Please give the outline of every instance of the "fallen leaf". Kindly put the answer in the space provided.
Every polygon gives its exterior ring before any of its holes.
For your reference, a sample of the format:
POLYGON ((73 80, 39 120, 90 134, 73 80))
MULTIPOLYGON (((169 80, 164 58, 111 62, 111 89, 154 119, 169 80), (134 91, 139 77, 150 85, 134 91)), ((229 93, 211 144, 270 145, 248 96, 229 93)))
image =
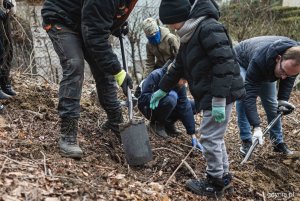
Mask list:
POLYGON ((60 201, 60 199, 55 197, 47 197, 46 196, 45 201, 60 201))

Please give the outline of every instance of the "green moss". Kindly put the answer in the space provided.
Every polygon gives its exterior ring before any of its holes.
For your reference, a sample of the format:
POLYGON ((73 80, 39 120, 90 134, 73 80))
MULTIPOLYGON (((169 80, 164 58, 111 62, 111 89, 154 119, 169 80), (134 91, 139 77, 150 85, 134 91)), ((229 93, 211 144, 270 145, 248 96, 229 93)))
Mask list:
POLYGON ((300 9, 300 8, 296 7, 286 7, 278 6, 274 6, 273 8, 272 6, 272 11, 275 12, 286 12, 300 9))
POLYGON ((285 23, 290 23, 299 24, 300 26, 300 16, 295 16, 291 17, 278 19, 278 22, 285 23))

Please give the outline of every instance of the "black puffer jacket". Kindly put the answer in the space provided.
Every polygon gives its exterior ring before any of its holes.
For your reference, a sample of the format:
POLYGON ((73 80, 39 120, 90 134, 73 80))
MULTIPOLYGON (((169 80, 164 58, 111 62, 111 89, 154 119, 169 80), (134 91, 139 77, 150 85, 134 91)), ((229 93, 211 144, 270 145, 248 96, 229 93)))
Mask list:
POLYGON ((183 77, 188 80, 190 90, 193 96, 198 103, 198 110, 211 110, 212 97, 219 97, 226 98, 226 103, 228 104, 244 96, 245 91, 242 78, 240 75, 240 71, 233 50, 231 41, 224 26, 217 21, 219 17, 219 12, 215 5, 209 0, 199 0, 196 4, 191 13, 189 18, 198 18, 202 16, 207 16, 198 26, 190 39, 187 43, 181 44, 175 63, 164 77, 160 84, 160 88, 164 91, 168 91, 174 87, 180 78, 183 77))
POLYGON ((95 62, 97 66, 107 72, 113 75, 117 74, 122 69, 117 57, 113 52, 110 42, 108 40, 110 34, 116 29, 121 26, 128 17, 130 13, 138 0, 84 0, 82 12, 82 33, 85 45, 88 51, 88 52, 95 62))

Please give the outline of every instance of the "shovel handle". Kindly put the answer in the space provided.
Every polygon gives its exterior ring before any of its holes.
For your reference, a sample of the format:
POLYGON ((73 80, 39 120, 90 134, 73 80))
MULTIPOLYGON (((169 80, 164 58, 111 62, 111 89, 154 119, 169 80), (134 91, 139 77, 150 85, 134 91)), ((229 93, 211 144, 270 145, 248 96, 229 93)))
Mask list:
MULTIPOLYGON (((241 163, 241 165, 245 163, 249 159, 255 148, 258 144, 258 140, 256 139, 255 139, 252 145, 247 153, 245 157, 241 163)), ((283 113, 279 113, 271 122, 264 131, 263 133, 263 137, 265 136, 278 120, 281 118, 282 114, 283 113)))
MULTIPOLYGON (((130 88, 128 86, 127 91, 128 107, 129 118, 130 122, 132 121, 133 117, 133 107, 132 96, 130 88)), ((126 62, 124 46, 123 39, 123 35, 122 33, 119 37, 121 50, 122 57, 123 67, 126 72, 127 74, 128 72, 128 67, 126 62)))

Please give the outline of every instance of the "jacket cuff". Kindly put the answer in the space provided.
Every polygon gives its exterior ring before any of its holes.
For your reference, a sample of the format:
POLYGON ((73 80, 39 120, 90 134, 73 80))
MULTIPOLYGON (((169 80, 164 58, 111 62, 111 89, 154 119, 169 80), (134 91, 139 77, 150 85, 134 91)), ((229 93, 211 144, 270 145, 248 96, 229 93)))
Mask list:
POLYGON ((190 129, 186 131, 188 132, 187 133, 188 135, 192 135, 196 133, 195 129, 190 129))
POLYGON ((222 107, 226 106, 226 98, 222 98, 214 97, 212 99, 212 106, 224 106, 222 107))

